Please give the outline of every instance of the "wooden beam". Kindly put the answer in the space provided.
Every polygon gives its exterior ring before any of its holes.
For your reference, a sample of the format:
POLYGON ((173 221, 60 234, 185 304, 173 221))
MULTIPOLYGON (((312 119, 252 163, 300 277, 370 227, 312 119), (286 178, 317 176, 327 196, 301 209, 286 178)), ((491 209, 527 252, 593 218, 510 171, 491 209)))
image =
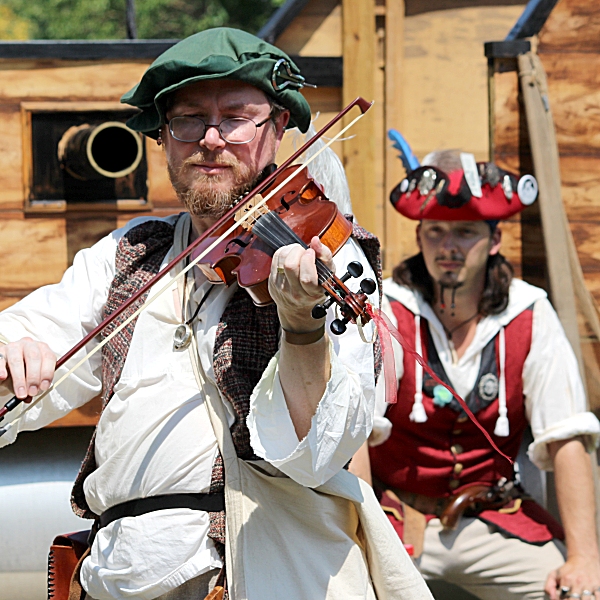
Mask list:
MULTIPOLYGON (((344 63, 343 104, 346 105, 358 96, 372 101, 376 96, 375 76, 376 60, 375 8, 373 0, 342 0, 342 33, 344 63)), ((380 235, 377 225, 377 211, 382 209, 377 199, 375 166, 376 140, 374 129, 377 118, 372 108, 353 128, 349 133, 353 137, 343 143, 343 160, 348 178, 354 212, 359 223, 368 230, 380 235)), ((349 115, 348 122, 355 117, 354 113, 349 115)))
POLYGON ((415 223, 399 214, 388 201, 390 192, 404 176, 404 169, 396 151, 387 137, 387 131, 393 128, 402 132, 404 121, 404 97, 403 93, 405 8, 404 0, 387 0, 386 13, 385 46, 386 50, 385 115, 385 194, 383 207, 385 218, 384 270, 386 275, 402 260, 415 251, 415 223))

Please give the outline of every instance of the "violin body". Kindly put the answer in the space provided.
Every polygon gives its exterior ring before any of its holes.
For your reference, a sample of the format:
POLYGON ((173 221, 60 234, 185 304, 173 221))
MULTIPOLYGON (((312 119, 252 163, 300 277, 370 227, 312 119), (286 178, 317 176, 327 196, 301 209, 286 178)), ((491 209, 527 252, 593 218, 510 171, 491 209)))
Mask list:
MULTIPOLYGON (((256 305, 262 306, 272 302, 268 289, 268 279, 270 274, 272 258, 276 250, 253 232, 253 225, 266 212, 274 212, 307 246, 315 235, 335 254, 348 240, 352 232, 352 225, 339 210, 334 202, 327 199, 319 185, 309 177, 305 168, 289 182, 242 224, 215 246, 197 265, 211 282, 230 285, 237 279, 239 285, 247 290, 256 305)), ((199 254, 220 238, 222 234, 249 212, 263 197, 258 196, 240 208, 231 219, 225 222, 201 243, 194 254, 199 254)), ((287 167, 274 181, 270 187, 275 187, 298 167, 287 167)), ((282 240, 281 246, 293 243, 293 240, 282 240)))

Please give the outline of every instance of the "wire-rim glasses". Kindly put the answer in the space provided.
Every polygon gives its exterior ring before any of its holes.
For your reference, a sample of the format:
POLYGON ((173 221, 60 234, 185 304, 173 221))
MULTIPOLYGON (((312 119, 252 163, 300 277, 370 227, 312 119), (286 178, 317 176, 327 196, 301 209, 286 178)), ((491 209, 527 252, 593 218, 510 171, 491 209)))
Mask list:
POLYGON ((211 127, 215 127, 219 132, 220 137, 226 142, 232 144, 246 144, 251 142, 255 138, 258 129, 271 120, 272 115, 257 123, 250 119, 242 117, 227 118, 222 120, 219 124, 214 124, 206 123, 202 118, 191 116, 177 116, 169 120, 168 125, 171 136, 175 139, 182 142, 197 142, 201 140, 205 137, 207 130, 211 127))

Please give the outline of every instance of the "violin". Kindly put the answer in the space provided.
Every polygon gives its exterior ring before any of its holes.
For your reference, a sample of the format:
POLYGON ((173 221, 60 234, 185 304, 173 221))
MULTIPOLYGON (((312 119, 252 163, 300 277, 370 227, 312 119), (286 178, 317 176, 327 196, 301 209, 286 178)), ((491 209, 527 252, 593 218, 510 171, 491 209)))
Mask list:
MULTIPOLYGON (((230 284, 239 273, 241 277, 240 285, 246 288, 255 302, 261 306, 272 301, 266 288, 272 255, 277 248, 292 243, 300 243, 305 249, 312 238, 307 232, 316 230, 323 243, 334 253, 341 248, 350 235, 352 227, 339 212, 336 205, 325 198, 319 186, 305 174, 294 184, 295 179, 318 154, 314 154, 300 166, 288 167, 356 105, 362 113, 332 137, 320 152, 345 133, 373 104, 358 96, 299 149, 156 275, 64 355, 57 360, 56 369, 63 365, 89 343, 132 304, 144 295, 182 260, 193 252, 195 257, 176 277, 182 277, 205 257, 210 256, 201 267, 211 280, 230 284), (253 268, 267 274, 262 280, 256 280, 249 274, 253 268), (243 248, 250 248, 250 252, 243 258, 243 248), (322 216, 317 221, 316 216, 322 206, 322 216), (250 262, 249 257, 262 259, 250 262), (302 213, 310 204, 312 209, 302 213), (214 252, 218 246, 222 252, 214 252), (291 225, 300 229, 295 231, 291 225)), ((372 320, 367 310, 367 294, 374 292, 375 284, 371 279, 362 280, 360 293, 354 294, 343 283, 351 277, 359 277, 362 273, 361 263, 351 263, 346 274, 339 278, 317 259, 317 269, 319 282, 329 297, 322 305, 314 306, 312 314, 315 319, 324 318, 327 309, 335 302, 339 306, 342 317, 331 324, 332 333, 342 334, 348 322, 364 324, 372 320)), ((71 369, 31 402, 26 410, 30 409, 115 336, 173 284, 171 280, 99 343, 71 369)), ((24 400, 15 396, 0 409, 0 422, 24 400)), ((14 419, 0 429, 0 437, 8 431, 14 419)))
MULTIPOLYGON (((326 198, 320 185, 311 178, 306 167, 296 173, 294 165, 284 169, 269 186, 279 190, 266 201, 259 194, 235 211, 230 220, 226 221, 199 245, 192 256, 211 247, 197 265, 210 282, 230 285, 235 281, 247 291, 256 305, 262 306, 273 302, 268 291, 268 281, 274 252, 283 246, 296 243, 307 249, 313 236, 318 236, 323 244, 335 255, 352 234, 352 225, 339 210, 336 204, 326 198), (233 223, 240 223, 229 235, 224 235, 233 223), (286 182, 292 173, 292 178, 286 182)), ((316 259, 318 282, 329 297, 324 304, 315 306, 311 315, 316 319, 324 318, 327 308, 335 302, 339 306, 342 317, 334 320, 330 327, 334 334, 344 333, 348 322, 356 323, 359 318, 363 324, 371 320, 365 309, 367 296, 375 291, 376 283, 368 277, 360 281, 361 293, 351 293, 344 282, 351 277, 361 277, 363 270, 362 265, 356 261, 351 263, 346 274, 339 279, 325 264, 316 259)))

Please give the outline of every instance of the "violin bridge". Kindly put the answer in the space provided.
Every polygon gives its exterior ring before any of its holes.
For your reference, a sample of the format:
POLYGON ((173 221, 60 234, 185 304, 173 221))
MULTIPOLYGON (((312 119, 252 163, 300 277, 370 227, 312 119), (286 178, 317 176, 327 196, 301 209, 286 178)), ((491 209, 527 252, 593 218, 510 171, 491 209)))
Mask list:
POLYGON ((257 210, 250 215, 248 214, 255 206, 263 202, 263 198, 259 193, 256 196, 237 210, 234 216, 234 220, 240 224, 245 229, 249 231, 252 229, 259 217, 270 212, 266 204, 262 204, 257 210))

